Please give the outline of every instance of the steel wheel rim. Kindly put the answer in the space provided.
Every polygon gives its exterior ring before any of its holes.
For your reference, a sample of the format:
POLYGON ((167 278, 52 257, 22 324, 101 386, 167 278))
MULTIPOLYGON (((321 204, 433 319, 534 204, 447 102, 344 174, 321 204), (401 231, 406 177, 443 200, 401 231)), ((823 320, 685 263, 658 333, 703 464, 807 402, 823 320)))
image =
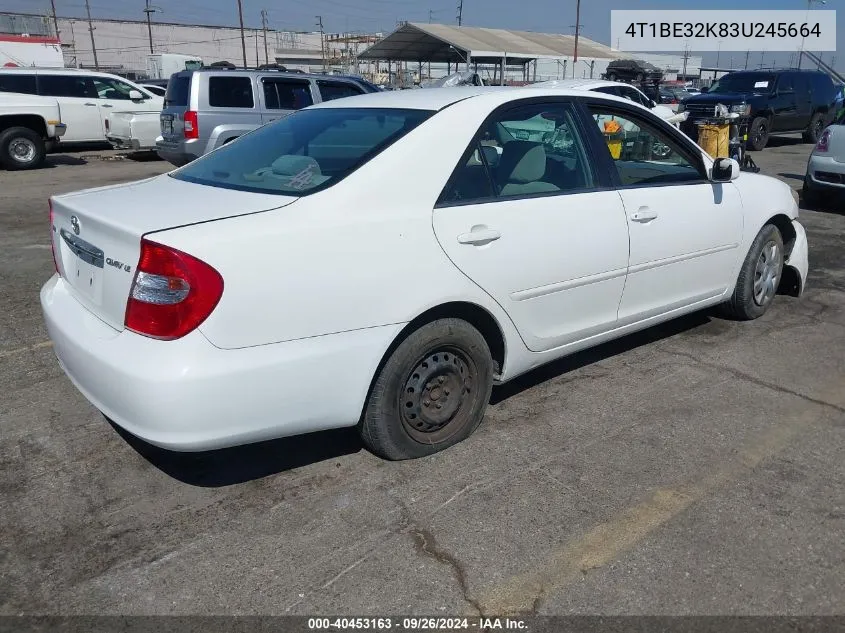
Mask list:
POLYGON ((22 163, 26 163, 30 162, 35 158, 37 151, 35 144, 31 140, 24 138, 16 138, 11 141, 9 148, 11 157, 16 161, 22 163))
POLYGON ((753 293, 755 303, 761 307, 767 305, 773 298, 777 290, 781 272, 781 255, 780 248, 774 240, 770 240, 764 246, 757 261, 754 274, 753 293))
POLYGON ((445 441, 461 430, 470 420, 477 373, 475 365, 468 354, 457 348, 449 346, 435 349, 422 356, 405 379, 399 398, 400 417, 405 430, 416 441, 427 444, 433 444, 445 441))
POLYGON ((757 133, 755 136, 755 142, 759 142, 763 140, 766 136, 767 132, 766 131, 766 124, 761 124, 758 129, 757 133))

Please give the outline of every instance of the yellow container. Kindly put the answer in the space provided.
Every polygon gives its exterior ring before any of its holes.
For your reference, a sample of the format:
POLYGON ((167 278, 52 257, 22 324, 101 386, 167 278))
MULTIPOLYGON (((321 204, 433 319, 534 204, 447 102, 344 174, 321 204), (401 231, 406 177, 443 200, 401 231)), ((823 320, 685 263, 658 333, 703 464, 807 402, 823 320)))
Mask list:
POLYGON ((623 144, 621 140, 607 138, 607 146, 613 159, 618 160, 621 155, 622 146, 623 144))
POLYGON ((711 157, 716 158, 729 157, 730 124, 700 124, 698 127, 698 143, 711 157))

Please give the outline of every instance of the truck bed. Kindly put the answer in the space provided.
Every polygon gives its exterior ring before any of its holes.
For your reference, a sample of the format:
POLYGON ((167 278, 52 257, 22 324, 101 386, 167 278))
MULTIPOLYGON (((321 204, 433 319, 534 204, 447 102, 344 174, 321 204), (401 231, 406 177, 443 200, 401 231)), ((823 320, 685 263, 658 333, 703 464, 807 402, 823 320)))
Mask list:
POLYGON ((109 124, 106 136, 115 149, 127 149, 137 151, 150 151, 155 149, 156 140, 160 135, 160 111, 132 112, 114 112, 109 114, 108 120, 109 124))

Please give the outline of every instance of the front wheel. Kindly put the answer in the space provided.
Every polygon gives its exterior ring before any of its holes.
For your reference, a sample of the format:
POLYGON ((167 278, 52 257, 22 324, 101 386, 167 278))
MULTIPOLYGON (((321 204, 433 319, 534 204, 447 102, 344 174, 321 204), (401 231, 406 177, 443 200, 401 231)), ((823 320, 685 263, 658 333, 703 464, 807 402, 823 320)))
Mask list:
POLYGON ((769 137, 769 123, 767 118, 763 117, 757 117, 752 122, 749 135, 749 141, 748 141, 750 148, 756 151, 761 151, 766 147, 769 137))
POLYGON ((784 248, 781 233, 774 225, 768 224, 763 227, 754 240, 741 268, 732 297, 725 305, 727 315, 738 320, 752 320, 760 317, 767 311, 775 296, 781 279, 784 262, 784 248))
POLYGON ((0 133, 0 162, 7 170, 21 170, 32 169, 39 166, 44 161, 46 154, 46 146, 40 135, 27 127, 12 127, 0 133))
POLYGON ((396 460, 416 458, 432 454, 466 439, 480 424, 491 394, 493 375, 493 363, 489 348, 483 336, 471 324, 459 319, 448 318, 431 322, 413 332, 399 344, 389 357, 376 378, 359 427, 362 439, 369 450, 385 459, 396 460))

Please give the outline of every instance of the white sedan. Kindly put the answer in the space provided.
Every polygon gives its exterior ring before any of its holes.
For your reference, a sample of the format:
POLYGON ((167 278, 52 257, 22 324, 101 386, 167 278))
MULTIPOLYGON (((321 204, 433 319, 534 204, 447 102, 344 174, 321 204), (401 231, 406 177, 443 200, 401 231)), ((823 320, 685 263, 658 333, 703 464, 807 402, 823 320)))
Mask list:
POLYGON ((387 459, 429 455, 468 437, 481 421, 494 383, 502 383, 555 359, 696 310, 720 304, 737 319, 755 319, 767 311, 778 291, 801 295, 807 274, 807 241, 790 188, 773 178, 743 173, 732 159, 712 160, 688 138, 644 108, 620 98, 581 91, 471 88, 378 93, 316 105, 263 127, 176 171, 143 181, 52 197, 50 227, 57 272, 40 291, 43 311, 59 362, 83 395, 119 426, 155 445, 178 450, 202 450, 356 424, 368 448, 387 459), (641 136, 620 149, 612 124, 604 136, 595 121, 609 119, 641 136), (550 142, 518 139, 521 124, 531 127, 540 119, 551 129, 550 142), (658 161, 650 154, 657 140, 673 149, 658 161))

